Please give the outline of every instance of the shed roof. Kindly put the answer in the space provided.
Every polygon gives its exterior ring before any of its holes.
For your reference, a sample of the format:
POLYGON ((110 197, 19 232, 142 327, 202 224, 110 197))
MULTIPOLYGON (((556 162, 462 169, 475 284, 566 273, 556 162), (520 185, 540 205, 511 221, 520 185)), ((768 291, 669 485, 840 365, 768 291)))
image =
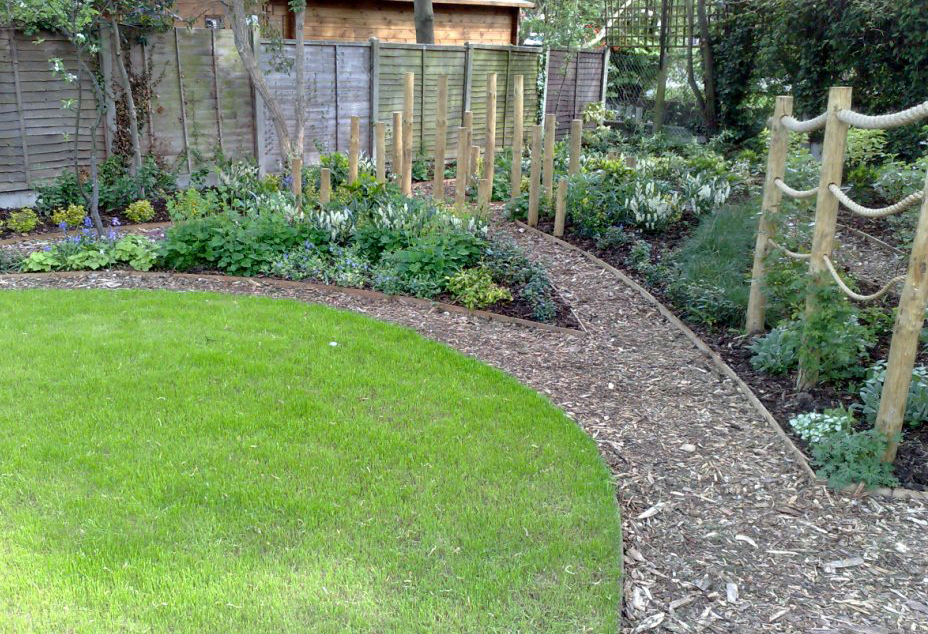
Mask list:
MULTIPOLYGON (((502 7, 534 8, 534 3, 527 0, 432 0, 436 4, 472 5, 477 6, 502 7)), ((411 3, 415 0, 390 0, 388 1, 407 2, 411 3)))

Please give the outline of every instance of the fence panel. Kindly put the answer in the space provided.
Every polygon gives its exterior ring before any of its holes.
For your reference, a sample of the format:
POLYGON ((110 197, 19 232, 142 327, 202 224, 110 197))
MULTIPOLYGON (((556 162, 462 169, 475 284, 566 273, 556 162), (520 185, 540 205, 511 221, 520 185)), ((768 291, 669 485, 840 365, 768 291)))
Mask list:
POLYGON ((568 134, 571 119, 581 118, 584 109, 588 103, 601 101, 604 93, 604 83, 607 79, 604 70, 606 55, 604 51, 552 49, 549 55, 547 77, 547 95, 545 107, 546 114, 556 114, 556 136, 561 139, 568 134))

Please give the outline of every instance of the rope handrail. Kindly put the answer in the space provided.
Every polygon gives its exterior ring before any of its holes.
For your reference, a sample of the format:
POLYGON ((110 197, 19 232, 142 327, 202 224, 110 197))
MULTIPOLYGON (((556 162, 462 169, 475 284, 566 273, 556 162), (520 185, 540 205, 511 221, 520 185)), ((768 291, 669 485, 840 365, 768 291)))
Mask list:
POLYGON ((776 178, 774 181, 775 185, 785 194, 790 197, 799 199, 808 198, 816 195, 818 191, 818 187, 807 190, 797 190, 792 188, 788 185, 780 178, 776 178))
POLYGON ((893 278, 877 292, 869 295, 862 295, 855 292, 848 287, 839 276, 833 264, 827 255, 823 255, 823 259, 827 269, 838 286, 847 296, 855 300, 864 302, 876 300, 884 295, 896 284, 906 279, 906 275, 900 275, 893 278))
POLYGON ((798 120, 791 116, 785 114, 781 119, 782 125, 793 132, 804 133, 815 131, 824 127, 827 119, 827 112, 808 120, 798 120))
POLYGON ((805 254, 791 251, 780 245, 772 239, 768 238, 767 241, 769 244, 786 255, 794 259, 799 260, 807 260, 811 258, 811 254, 805 254))
POLYGON ((896 203, 885 207, 877 208, 869 208, 863 206, 849 198, 842 189, 833 183, 829 185, 829 191, 846 207, 855 214, 869 218, 880 218, 900 212, 910 207, 923 199, 924 195, 924 191, 919 191, 909 195, 896 203))
POLYGON ((928 100, 920 104, 899 112, 883 115, 867 115, 846 109, 839 110, 836 115, 839 120, 849 125, 864 129, 890 129, 910 124, 928 118, 928 100))

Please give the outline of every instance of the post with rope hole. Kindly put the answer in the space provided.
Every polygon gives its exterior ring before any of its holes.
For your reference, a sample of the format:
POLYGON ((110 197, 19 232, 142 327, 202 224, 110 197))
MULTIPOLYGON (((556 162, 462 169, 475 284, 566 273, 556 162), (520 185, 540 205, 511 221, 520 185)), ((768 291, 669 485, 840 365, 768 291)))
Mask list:
POLYGON ((776 180, 785 177, 785 168, 790 132, 782 123, 782 117, 792 115, 794 99, 790 96, 777 96, 770 130, 770 142, 761 209, 756 239, 746 323, 746 330, 749 335, 763 332, 765 328, 765 298, 763 292, 765 280, 765 261, 768 250, 768 240, 773 238, 770 215, 778 212, 782 197, 782 192, 776 185, 776 180))
MULTIPOLYGON (((830 190, 829 185, 841 186, 847 135, 849 126, 838 118, 838 111, 851 109, 852 89, 848 87, 832 87, 829 92, 827 107, 821 171, 817 196, 813 238, 809 271, 811 282, 806 299, 805 315, 807 319, 818 311, 818 291, 823 287, 828 271, 826 261, 832 255, 839 201, 830 190)), ((807 354, 802 356, 797 383, 798 389, 806 389, 818 382, 818 350, 809 350, 807 344, 802 342, 807 354)))
POLYGON ((322 168, 320 172, 320 202, 327 205, 331 199, 331 172, 330 168, 322 168))
POLYGON ((554 237, 562 238, 564 234, 564 230, 566 215, 566 200, 567 186, 568 182, 566 177, 562 177, 558 182, 557 188, 555 220, 553 233, 554 237))
POLYGON ((527 224, 531 227, 536 227, 538 223, 539 207, 539 192, 542 156, 541 155, 541 126, 536 124, 531 127, 532 140, 531 140, 529 200, 527 219, 527 224))
POLYGON ((488 73, 487 80, 486 105, 487 109, 485 149, 484 156, 484 173, 483 178, 488 181, 490 185, 484 186, 484 199, 479 200, 481 207, 488 206, 492 193, 492 185, 494 181, 495 159, 497 96, 497 73, 488 73))
POLYGON ((349 184, 354 184, 358 178, 358 168, 360 145, 360 120, 359 116, 353 115, 350 119, 350 133, 349 156, 349 173, 348 178, 349 184))
POLYGON ((385 150, 385 124, 382 122, 375 122, 375 143, 376 165, 376 179, 378 183, 384 183, 386 179, 385 150))
POLYGON ((570 151, 568 173, 571 176, 579 172, 582 137, 582 120, 578 119, 571 120, 570 135, 570 151))
POLYGON ((512 150, 511 193, 511 198, 518 198, 521 194, 521 159, 523 146, 524 126, 523 114, 524 100, 524 82, 523 75, 516 75, 513 77, 514 83, 514 98, 512 150))
POLYGON ((466 200, 466 191, 468 176, 468 169, 470 162, 469 156, 468 135, 468 129, 462 126, 458 128, 458 141, 456 165, 455 204, 458 209, 462 209, 466 200))
POLYGON ((447 75, 439 75, 438 80, 438 97, 436 119, 435 140, 432 195, 434 199, 440 201, 444 200, 444 173, 447 126, 447 75))
POLYGON ((547 201, 553 195, 554 159, 555 131, 556 131, 556 115, 552 114, 545 115, 544 138, 544 158, 542 184, 542 194, 547 201))
POLYGON ((393 111, 393 155, 391 168, 393 173, 395 182, 401 186, 402 184, 403 162, 403 138, 402 111, 393 111))
POLYGON ((902 428, 910 384, 920 336, 924 323, 925 310, 928 305, 928 174, 926 174, 925 188, 917 227, 907 273, 900 299, 888 357, 886 373, 876 420, 876 428, 886 436, 889 442, 882 460, 892 463, 895 459, 898 448, 896 440, 902 428))
POLYGON ((402 124, 403 130, 403 160, 402 193, 406 196, 412 196, 412 179, 413 145, 414 89, 415 73, 409 72, 405 74, 403 120, 402 124))

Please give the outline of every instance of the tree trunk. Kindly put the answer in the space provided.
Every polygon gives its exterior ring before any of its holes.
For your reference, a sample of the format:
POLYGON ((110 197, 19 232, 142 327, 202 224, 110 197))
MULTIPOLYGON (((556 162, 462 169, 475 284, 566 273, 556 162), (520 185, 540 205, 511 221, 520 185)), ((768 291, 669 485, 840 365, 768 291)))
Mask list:
POLYGON ((686 44, 687 70, 687 78, 690 87, 696 100, 699 111, 705 125, 709 128, 709 121, 707 115, 705 100, 696 80, 695 76, 692 44, 694 29, 694 15, 693 0, 687 0, 686 5, 686 32, 687 40, 686 44))
POLYGON ((718 130, 717 112, 717 98, 715 88, 715 76, 714 59, 711 47, 711 38, 705 0, 697 0, 697 9, 700 32, 700 45, 702 50, 703 62, 704 93, 705 107, 708 131, 712 134, 718 130))
MULTIPOLYGON (((132 160, 130 164, 130 172, 134 177, 142 167, 137 112, 131 85, 125 63, 120 33, 117 20, 114 16, 109 23, 111 23, 116 64, 125 93, 129 120, 129 131, 132 150, 132 160)), ((139 195, 144 195, 144 192, 135 192, 139 195)))
POLYGON ((296 90, 294 110, 295 127, 294 132, 294 139, 290 166, 293 182, 293 190, 296 200, 297 211, 302 211, 301 193, 302 189, 302 166, 304 150, 305 114, 305 62, 304 39, 305 8, 301 8, 295 12, 295 57, 294 66, 295 70, 296 90))
POLYGON ((414 14, 416 33, 416 42, 420 44, 434 44, 434 15, 433 11, 432 0, 414 0, 414 14))

